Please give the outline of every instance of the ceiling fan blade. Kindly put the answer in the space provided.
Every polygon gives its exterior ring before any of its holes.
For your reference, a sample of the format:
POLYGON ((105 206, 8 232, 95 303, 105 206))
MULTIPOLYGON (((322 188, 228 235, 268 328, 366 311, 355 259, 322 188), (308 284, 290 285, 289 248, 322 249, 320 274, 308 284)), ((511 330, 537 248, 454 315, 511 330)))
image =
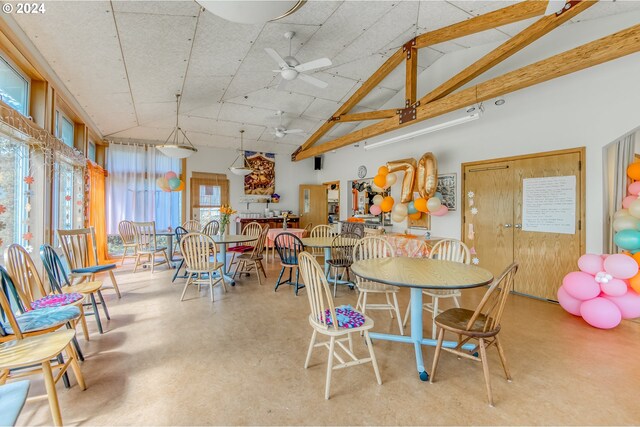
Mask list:
POLYGON ((294 67, 297 72, 303 72, 313 70, 324 67, 331 66, 333 62, 328 58, 321 58, 316 60, 315 60, 298 65, 294 67))
POLYGON ((289 66, 285 61, 274 49, 270 48, 265 48, 266 53, 273 59, 275 60, 278 65, 282 68, 288 68, 289 66))
POLYGON ((289 130, 284 130, 284 133, 287 134, 297 134, 304 133, 304 130, 300 129, 287 129, 289 130))
POLYGON ((324 88, 328 87, 328 83, 314 77, 301 73, 297 75, 299 79, 320 88, 324 88))
POLYGON ((547 6, 545 13, 545 15, 551 15, 560 12, 564 7, 567 1, 563 0, 549 0, 547 6))
POLYGON ((289 81, 282 78, 281 78, 279 83, 277 87, 276 86, 276 90, 282 91, 286 91, 288 86, 289 81))

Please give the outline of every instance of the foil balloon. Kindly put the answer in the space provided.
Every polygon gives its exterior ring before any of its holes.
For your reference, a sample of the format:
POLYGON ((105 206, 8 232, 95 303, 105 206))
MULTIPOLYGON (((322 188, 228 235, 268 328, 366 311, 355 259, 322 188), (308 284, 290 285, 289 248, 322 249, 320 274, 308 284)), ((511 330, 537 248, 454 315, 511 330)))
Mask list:
POLYGON ((421 198, 428 199, 435 195, 437 187, 437 162, 435 157, 430 151, 421 157, 418 163, 418 170, 417 174, 418 190, 421 198))
POLYGON ((416 165, 416 160, 411 158, 399 160, 390 162, 388 162, 386 166, 390 174, 399 171, 405 172, 402 183, 401 196, 400 203, 407 203, 411 201, 413 197, 413 189, 415 177, 416 165))

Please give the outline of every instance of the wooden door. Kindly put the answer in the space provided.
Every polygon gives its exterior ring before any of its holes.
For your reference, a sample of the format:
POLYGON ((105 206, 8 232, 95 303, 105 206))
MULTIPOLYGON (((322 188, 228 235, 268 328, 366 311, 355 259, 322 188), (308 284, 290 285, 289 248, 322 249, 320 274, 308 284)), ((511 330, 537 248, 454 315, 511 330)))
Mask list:
POLYGON ((508 161, 489 165, 467 166, 463 170, 465 182, 463 198, 465 202, 464 217, 463 240, 470 248, 474 248, 481 266, 491 271, 496 278, 513 260, 513 245, 514 221, 513 206, 514 202, 513 181, 513 169, 508 161), (474 192, 473 206, 469 206, 468 192, 474 192), (477 215, 472 215, 471 208, 477 208, 477 215))
POLYGON ((322 224, 327 224, 327 220, 328 216, 327 211, 327 190, 325 185, 299 185, 299 207, 300 227, 304 228, 309 222, 314 226, 322 224))
POLYGON ((576 152, 562 154, 527 158, 514 161, 515 185, 515 211, 514 258, 519 264, 519 270, 515 280, 514 291, 544 299, 557 300, 557 290, 562 283, 563 277, 568 273, 576 270, 576 263, 581 254, 581 235, 582 231, 581 216, 581 152, 576 152), (523 180, 528 178, 545 177, 560 177, 576 176, 576 201, 575 224, 573 234, 524 231, 522 227, 523 197, 523 180))

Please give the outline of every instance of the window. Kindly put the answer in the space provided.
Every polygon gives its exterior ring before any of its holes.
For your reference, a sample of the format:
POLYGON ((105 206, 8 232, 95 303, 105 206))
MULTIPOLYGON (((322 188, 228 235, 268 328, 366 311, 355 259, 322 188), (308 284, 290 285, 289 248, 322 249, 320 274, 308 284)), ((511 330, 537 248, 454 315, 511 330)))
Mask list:
POLYGON ((26 78, 4 58, 0 56, 0 95, 4 102, 25 116, 29 116, 28 112, 29 86, 30 81, 26 78))
POLYGON ((225 174, 193 172, 190 184, 191 188, 191 218, 199 221, 203 225, 212 220, 220 220, 220 206, 229 203, 229 182, 225 174))
POLYGON ((199 208, 193 213, 198 217, 201 224, 205 224, 212 220, 220 221, 221 193, 221 187, 216 185, 205 185, 199 185, 199 208))
MULTIPOLYGON (((84 225, 84 203, 83 168, 72 165, 64 159, 59 157, 56 161, 54 168, 53 209, 53 215, 52 226, 53 230, 64 229, 82 228, 84 225)), ((54 232, 54 242, 57 246, 57 236, 54 232)))
POLYGON ((65 115, 60 111, 56 109, 56 137, 60 139, 67 145, 74 148, 74 123, 65 115))
POLYGON ((88 142, 87 158, 95 163, 96 161, 96 146, 94 142, 90 140, 88 142))
POLYGON ((29 216, 30 206, 28 199, 30 193, 29 184, 30 180, 26 179, 29 175, 29 148, 27 144, 19 143, 0 135, 0 252, 13 243, 21 244, 29 249, 29 242, 32 238, 29 234, 29 216))

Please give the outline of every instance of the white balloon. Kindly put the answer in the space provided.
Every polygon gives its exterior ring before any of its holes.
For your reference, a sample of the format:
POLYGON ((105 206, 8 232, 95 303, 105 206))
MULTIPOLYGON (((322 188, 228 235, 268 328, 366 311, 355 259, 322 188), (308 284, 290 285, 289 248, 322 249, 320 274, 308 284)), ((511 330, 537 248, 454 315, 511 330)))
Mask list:
POLYGON ((640 218, 640 199, 632 202, 629 206, 628 210, 631 215, 637 218, 640 218))
POLYGON ((639 220, 632 216, 624 216, 620 217, 614 219, 613 223, 613 227, 615 231, 628 230, 626 229, 638 230, 638 224, 639 220))
POLYGON ((621 209, 616 212, 615 213, 613 217, 615 219, 617 218, 626 216, 630 216, 628 209, 624 209, 621 209))
POLYGON ((380 187, 379 187, 374 183, 372 181, 371 186, 371 191, 375 193, 380 193, 384 192, 384 189, 380 187))
POLYGON ((398 214, 392 213, 391 218, 392 221, 395 222, 402 222, 405 220, 406 216, 396 215, 398 214))
POLYGON ((396 183, 397 179, 396 175, 391 173, 387 175, 386 180, 386 186, 388 187, 392 186, 396 183))
POLYGON ((393 214, 400 216, 405 217, 408 215, 408 209, 407 205, 401 203, 397 203, 393 208, 393 214))
POLYGON ((375 195, 373 199, 373 204, 379 207, 384 199, 384 197, 380 195, 375 195))
POLYGON ((439 209, 441 205, 441 200, 436 197, 432 197, 428 199, 427 203, 427 207, 430 212, 434 212, 438 210, 439 209))

